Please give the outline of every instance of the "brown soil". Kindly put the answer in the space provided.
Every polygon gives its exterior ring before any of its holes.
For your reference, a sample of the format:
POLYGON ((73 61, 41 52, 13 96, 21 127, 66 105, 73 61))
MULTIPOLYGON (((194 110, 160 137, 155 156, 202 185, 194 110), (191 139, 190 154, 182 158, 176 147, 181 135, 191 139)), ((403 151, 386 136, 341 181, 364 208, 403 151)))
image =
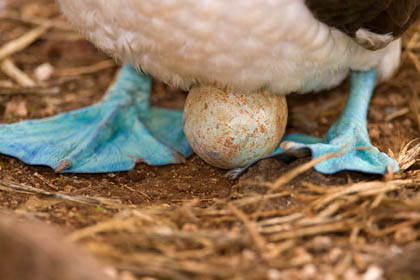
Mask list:
MULTIPOLYGON (((186 164, 157 167, 138 164, 133 171, 105 174, 58 174, 47 167, 26 165, 16 159, 0 155, 0 179, 45 191, 72 196, 109 198, 118 201, 118 206, 101 203, 82 203, 45 195, 13 191, 0 183, 0 207, 27 219, 36 219, 60 228, 69 237, 80 234, 84 228, 92 231, 92 226, 113 224, 119 219, 126 221, 141 216, 142 222, 133 222, 129 228, 111 227, 72 239, 92 252, 115 270, 121 279, 239 279, 360 279, 378 271, 393 280, 397 272, 391 271, 418 262, 418 254, 408 254, 391 260, 402 265, 384 265, 384 260, 417 240, 419 227, 418 188, 419 170, 417 152, 412 150, 412 165, 392 178, 348 172, 331 175, 323 175, 309 169, 284 183, 280 189, 289 193, 261 204, 236 202, 242 199, 271 194, 269 184, 288 172, 308 162, 309 158, 286 163, 270 159, 259 162, 237 181, 224 177, 225 171, 209 166, 196 156, 192 156, 186 164), (363 224, 358 228, 352 224, 336 230, 321 229, 318 234, 276 238, 254 232, 251 225, 268 218, 303 213, 309 218, 316 216, 317 212, 310 212, 306 207, 336 187, 355 184, 359 182, 393 182, 404 179, 413 181, 405 187, 354 200, 336 213, 351 213, 352 221, 363 224), (159 224, 177 231, 177 236, 154 231, 159 224), (403 213, 412 215, 393 219, 403 213), (262 246, 266 252, 274 255, 266 256, 261 250, 262 246)), ((40 85, 45 89, 59 87, 58 93, 45 95, 41 90, 26 94, 23 89, 15 94, 0 94, 0 118, 3 123, 40 118, 83 107, 98 101, 112 82, 118 69, 116 65, 87 74, 66 75, 64 70, 93 65, 109 58, 75 33, 66 24, 54 2, 46 0, 7 0, 7 9, 0 8, 0 46, 19 37, 36 26, 39 21, 49 19, 55 22, 54 26, 28 47, 12 55, 13 62, 33 79, 40 64, 48 63, 54 67, 53 75, 40 85)), ((369 132, 373 143, 383 151, 398 155, 405 144, 418 137, 420 122, 419 104, 420 76, 415 64, 418 63, 417 29, 413 28, 405 38, 405 49, 401 69, 393 79, 377 87, 369 113, 369 132)), ((322 136, 344 108, 348 86, 346 81, 342 86, 328 92, 288 97, 289 115, 288 132, 299 132, 322 136)), ((160 106, 181 109, 187 94, 154 81, 152 102, 160 106)), ((0 71, 0 93, 7 88, 19 88, 18 84, 0 71)), ((399 279, 420 279, 414 268, 412 272, 399 279)), ((353 199, 350 193, 345 199, 353 199)))

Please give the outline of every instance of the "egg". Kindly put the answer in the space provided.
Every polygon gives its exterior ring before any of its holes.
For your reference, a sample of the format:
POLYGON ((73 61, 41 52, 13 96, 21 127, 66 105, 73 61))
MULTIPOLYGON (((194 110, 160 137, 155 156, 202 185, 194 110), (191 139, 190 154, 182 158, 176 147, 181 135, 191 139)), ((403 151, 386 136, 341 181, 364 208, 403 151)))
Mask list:
POLYGON ((244 166, 258 158, 271 154, 279 144, 284 134, 287 121, 287 104, 284 96, 271 93, 267 91, 261 91, 248 93, 205 86, 196 86, 191 89, 186 100, 183 116, 184 133, 195 153, 208 163, 219 168, 230 169, 244 166))

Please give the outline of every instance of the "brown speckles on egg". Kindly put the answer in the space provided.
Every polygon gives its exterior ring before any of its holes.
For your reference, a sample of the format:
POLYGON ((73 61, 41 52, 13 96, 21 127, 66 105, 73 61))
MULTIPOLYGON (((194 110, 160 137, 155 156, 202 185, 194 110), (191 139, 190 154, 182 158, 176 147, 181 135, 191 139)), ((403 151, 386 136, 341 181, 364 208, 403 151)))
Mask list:
POLYGON ((224 145, 226 147, 231 147, 233 145, 234 139, 233 137, 228 136, 225 138, 224 145))
POLYGON ((287 120, 287 105, 284 97, 263 91, 246 94, 229 90, 225 90, 209 87, 193 87, 189 93, 184 110, 184 129, 186 136, 195 152, 207 162, 215 166, 228 169, 242 166, 257 158, 271 153, 278 145, 284 133, 287 120))

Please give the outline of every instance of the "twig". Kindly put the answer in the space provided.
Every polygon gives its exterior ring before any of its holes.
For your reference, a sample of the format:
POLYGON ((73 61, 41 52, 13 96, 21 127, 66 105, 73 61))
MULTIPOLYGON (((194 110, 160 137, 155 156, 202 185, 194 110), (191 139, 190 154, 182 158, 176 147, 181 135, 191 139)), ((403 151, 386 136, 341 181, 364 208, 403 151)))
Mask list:
POLYGON ((291 192, 287 191, 277 193, 264 195, 254 196, 246 197, 232 201, 236 206, 242 207, 249 204, 256 203, 263 200, 269 200, 283 197, 290 196, 291 194, 291 192))
POLYGON ((60 88, 56 86, 50 87, 37 86, 33 87, 1 87, 0 85, 0 95, 54 95, 59 93, 60 92, 60 88))
POLYGON ((8 14, 0 15, 0 19, 5 20, 20 21, 18 22, 29 24, 41 26, 49 25, 51 28, 60 29, 64 31, 71 31, 75 30, 71 27, 71 25, 65 21, 58 18, 51 19, 47 19, 38 17, 30 16, 32 17, 23 17, 18 13, 14 13, 8 10, 8 14))
POLYGON ((287 216, 271 218, 272 219, 267 219, 260 222, 258 224, 260 227, 269 226, 286 223, 290 223, 294 221, 304 217, 304 214, 302 213, 294 213, 287 216))
POLYGON ((231 203, 229 203, 228 206, 231 211, 242 221, 250 234, 255 242, 256 245, 260 253, 265 253, 263 252, 267 250, 267 244, 265 240, 258 231, 255 226, 253 222, 251 222, 247 216, 239 209, 231 203))
POLYGON ((1 62, 0 67, 0 68, 4 74, 16 81, 20 86, 27 87, 32 87, 36 85, 36 83, 25 73, 18 68, 11 59, 7 58, 1 62))
POLYGON ((418 157, 420 153, 420 143, 418 138, 417 138, 410 141, 405 145, 403 147, 399 153, 397 160, 398 163, 402 171, 406 170, 419 161, 418 157), (418 142, 416 145, 412 146, 414 142, 418 142))
MULTIPOLYGON (((419 99, 418 90, 414 85, 410 84, 408 84, 411 90, 411 96, 409 104, 410 109, 414 115, 414 118, 417 125, 417 129, 420 129, 420 103, 419 99)), ((420 70, 420 69, 418 70, 419 72, 420 70)))
MULTIPOLYGON (((247 180, 242 183, 239 183, 239 185, 248 184, 253 184, 259 186, 271 188, 271 193, 277 190, 283 185, 290 181, 299 175, 310 169, 319 163, 330 158, 339 157, 353 150, 349 150, 338 153, 331 153, 312 160, 293 169, 289 171, 280 177, 273 183, 267 182, 262 182, 250 180, 247 180)), ((367 149, 364 147, 360 147, 356 149, 367 149)))
POLYGON ((280 187, 293 179, 299 175, 314 167, 315 166, 325 160, 336 157, 339 157, 353 150, 348 150, 338 153, 331 153, 312 160, 293 169, 286 173, 282 176, 277 179, 272 185, 272 191, 279 189, 280 187))
POLYGON ((133 218, 123 220, 123 219, 119 218, 117 219, 115 218, 110 220, 87 227, 81 229, 74 232, 70 234, 66 237, 66 241, 71 242, 76 242, 80 240, 94 235, 103 232, 133 228, 135 221, 133 218))
POLYGON ((417 55, 410 51, 407 51, 408 56, 414 65, 418 73, 420 74, 420 65, 419 60, 417 55))
POLYGON ((365 182, 359 183, 344 187, 340 190, 335 191, 330 194, 320 198, 313 203, 313 209, 318 210, 324 207, 330 202, 343 196, 351 194, 357 194, 365 196, 369 196, 383 192, 387 192, 398 189, 404 186, 411 185, 416 182, 410 178, 405 180, 397 180, 386 182, 375 181, 371 182, 365 182))
POLYGON ((417 220, 408 220, 410 221, 405 221, 388 227, 384 229, 380 230, 366 228, 364 229, 370 233, 368 234, 370 234, 376 237, 381 237, 387 235, 396 231, 401 228, 408 226, 411 226, 419 223, 419 221, 417 220))
POLYGON ((56 191, 60 190, 59 189, 47 179, 38 173, 36 171, 33 175, 33 176, 38 178, 39 179, 51 188, 55 190, 56 191))
POLYGON ((108 59, 95 64, 89 66, 70 68, 59 70, 57 70, 55 74, 58 76, 62 77, 71 76, 76 76, 95 73, 103 70, 112 68, 117 67, 117 64, 113 61, 115 60, 108 59))
POLYGON ((16 191, 25 193, 30 194, 37 194, 55 198, 62 200, 75 202, 84 204, 93 205, 100 205, 104 207, 114 209, 121 208, 121 202, 118 200, 111 199, 99 197, 93 197, 75 196, 53 192, 46 191, 39 189, 19 184, 4 180, 0 180, 0 190, 9 192, 16 191))
POLYGON ((385 117, 385 121, 388 122, 394 119, 405 115, 409 113, 410 112, 409 108, 405 107, 406 108, 403 108, 393 113, 388 115, 385 117))
POLYGON ((333 232, 340 232, 349 231, 354 223, 354 220, 346 220, 348 221, 343 221, 335 223, 324 225, 308 227, 308 228, 295 229, 285 232, 274 234, 267 238, 271 241, 277 241, 287 239, 292 239, 319 234, 323 234, 333 232))
POLYGON ((1 47, 0 48, 0 60, 2 60, 9 56, 10 56, 24 49, 40 38, 50 27, 49 25, 45 25, 43 26, 37 27, 26 33, 20 37, 14 40, 7 43, 1 47))

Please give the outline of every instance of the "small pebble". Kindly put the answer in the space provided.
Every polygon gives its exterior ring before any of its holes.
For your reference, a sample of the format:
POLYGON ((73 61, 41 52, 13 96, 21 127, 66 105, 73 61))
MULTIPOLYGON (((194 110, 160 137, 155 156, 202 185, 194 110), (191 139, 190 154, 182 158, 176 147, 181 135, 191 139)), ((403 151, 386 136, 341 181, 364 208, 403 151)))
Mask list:
POLYGON ((23 118, 28 116, 28 111, 26 103, 27 102, 23 100, 13 99, 7 103, 5 110, 5 116, 14 116, 18 117, 23 118))
POLYGON ((335 280, 338 278, 332 273, 330 272, 326 274, 323 279, 326 280, 335 280))
POLYGON ((304 279, 311 279, 315 277, 318 271, 317 270, 316 266, 313 264, 308 264, 304 266, 302 271, 302 275, 304 279))
POLYGON ((141 170, 142 171, 135 170, 131 170, 127 172, 127 176, 133 181, 137 182, 140 181, 145 178, 145 172, 141 170))
POLYGON ((379 267, 375 265, 372 265, 371 267, 370 265, 366 272, 363 276, 362 280, 382 280, 383 278, 383 270, 379 267))
POLYGON ((311 243, 311 249, 312 249, 316 251, 321 251, 330 249, 332 245, 332 240, 330 237, 326 236, 316 236, 311 243))
POLYGON ((358 274, 356 269, 352 267, 352 268, 347 269, 344 274, 344 279, 349 280, 353 280, 357 279, 357 274, 358 274))
POLYGON ((335 262, 339 260, 343 255, 343 250, 339 248, 333 248, 330 252, 328 257, 331 262, 335 262))
POLYGON ((64 192, 69 193, 73 190, 73 186, 69 185, 65 185, 63 189, 64 192))
POLYGON ((118 271, 113 267, 108 266, 110 267, 105 267, 104 269, 104 273, 108 276, 112 278, 117 278, 118 276, 118 271))
POLYGON ((381 135, 379 134, 381 134, 379 129, 376 127, 371 127, 373 128, 369 129, 369 136, 373 139, 381 138, 380 137, 381 135))
POLYGON ((302 264, 310 262, 313 260, 313 257, 305 248, 301 247, 297 247, 295 251, 295 256, 291 261, 292 263, 297 264, 302 264))
POLYGON ((411 119, 406 118, 403 122, 403 125, 406 127, 411 127, 412 126, 412 122, 411 119))
POLYGON ((54 67, 50 64, 48 63, 44 63, 40 65, 35 69, 34 74, 35 79, 39 81, 44 81, 49 80, 55 71, 54 67))
POLYGON ((191 188, 192 187, 188 184, 184 184, 186 183, 178 185, 176 187, 178 191, 182 192, 186 192, 190 190, 191 188))
POLYGON ((252 250, 246 249, 244 250, 243 250, 242 254, 244 257, 245 258, 248 260, 252 261, 256 259, 256 255, 255 254, 252 250))
POLYGON ((198 229, 197 225, 191 223, 187 223, 183 225, 182 228, 183 231, 194 232, 196 232, 198 229))
POLYGON ((267 278, 270 280, 280 280, 282 276, 280 271, 276 269, 269 269, 267 272, 267 278))

